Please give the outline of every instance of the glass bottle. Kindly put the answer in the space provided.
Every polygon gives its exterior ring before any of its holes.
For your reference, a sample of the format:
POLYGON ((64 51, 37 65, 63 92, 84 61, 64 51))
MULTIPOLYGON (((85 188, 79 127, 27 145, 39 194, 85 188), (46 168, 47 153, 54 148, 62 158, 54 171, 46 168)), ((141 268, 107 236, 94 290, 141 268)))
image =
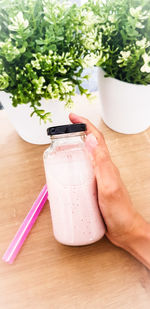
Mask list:
POLYGON ((102 238, 105 232, 105 228, 98 204, 97 197, 96 181, 91 159, 85 146, 85 137, 86 125, 82 123, 78 124, 72 124, 47 128, 47 132, 51 139, 51 143, 49 148, 44 153, 44 163, 46 178, 52 221, 54 236, 62 244, 75 246, 86 245, 97 241, 102 238))

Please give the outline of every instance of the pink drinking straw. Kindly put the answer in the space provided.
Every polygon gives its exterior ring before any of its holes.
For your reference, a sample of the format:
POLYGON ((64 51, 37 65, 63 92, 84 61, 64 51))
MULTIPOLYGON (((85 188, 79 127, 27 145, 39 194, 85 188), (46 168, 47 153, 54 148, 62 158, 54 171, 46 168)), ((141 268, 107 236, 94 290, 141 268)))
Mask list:
POLYGON ((12 264, 15 259, 25 240, 27 236, 35 222, 43 207, 48 197, 48 195, 47 186, 45 185, 37 198, 34 203, 32 207, 27 215, 24 220, 16 234, 14 238, 10 244, 4 255, 2 259, 6 262, 10 264, 12 264))

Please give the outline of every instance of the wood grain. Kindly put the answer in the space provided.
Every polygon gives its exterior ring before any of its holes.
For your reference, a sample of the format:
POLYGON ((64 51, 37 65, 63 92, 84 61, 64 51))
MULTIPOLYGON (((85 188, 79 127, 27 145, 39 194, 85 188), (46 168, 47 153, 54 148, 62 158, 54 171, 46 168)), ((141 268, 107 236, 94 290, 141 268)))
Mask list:
MULTIPOLYGON (((9 266, 0 260, 0 309, 7 309, 86 309, 150 309, 150 272, 141 264, 126 252, 114 246, 105 238, 93 245, 82 247, 67 247, 56 242, 53 236, 48 202, 47 202, 14 264, 9 266)), ((8 120, 5 111, 0 111, 0 118, 0 235, 0 255, 1 257, 45 182, 42 154, 48 145, 38 146, 27 143, 18 136, 8 120)), ((150 222, 150 129, 138 135, 123 135, 112 131, 100 120, 99 127, 103 132, 114 162, 119 168, 123 179, 127 186, 135 207, 150 222)))

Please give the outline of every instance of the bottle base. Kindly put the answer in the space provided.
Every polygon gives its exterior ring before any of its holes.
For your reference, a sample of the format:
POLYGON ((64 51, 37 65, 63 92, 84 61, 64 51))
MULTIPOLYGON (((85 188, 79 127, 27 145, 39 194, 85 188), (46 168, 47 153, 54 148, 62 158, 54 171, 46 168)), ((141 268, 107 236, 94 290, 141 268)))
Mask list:
POLYGON ((57 242, 63 245, 73 247, 79 247, 91 245, 97 242, 103 238, 105 234, 105 231, 100 237, 94 239, 90 239, 88 242, 83 241, 82 243, 81 241, 79 242, 75 241, 77 242, 72 242, 70 241, 71 242, 59 240, 54 234, 54 236, 57 242))

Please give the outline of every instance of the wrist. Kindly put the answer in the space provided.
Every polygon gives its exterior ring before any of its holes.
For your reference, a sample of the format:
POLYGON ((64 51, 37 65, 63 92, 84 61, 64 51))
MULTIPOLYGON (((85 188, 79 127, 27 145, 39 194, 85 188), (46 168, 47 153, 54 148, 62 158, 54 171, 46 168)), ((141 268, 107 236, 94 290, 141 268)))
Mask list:
POLYGON ((123 248, 131 254, 137 259, 150 269, 150 224, 145 221, 143 217, 139 215, 137 219, 136 223, 132 231, 130 231, 130 234, 127 241, 124 245, 123 248))

